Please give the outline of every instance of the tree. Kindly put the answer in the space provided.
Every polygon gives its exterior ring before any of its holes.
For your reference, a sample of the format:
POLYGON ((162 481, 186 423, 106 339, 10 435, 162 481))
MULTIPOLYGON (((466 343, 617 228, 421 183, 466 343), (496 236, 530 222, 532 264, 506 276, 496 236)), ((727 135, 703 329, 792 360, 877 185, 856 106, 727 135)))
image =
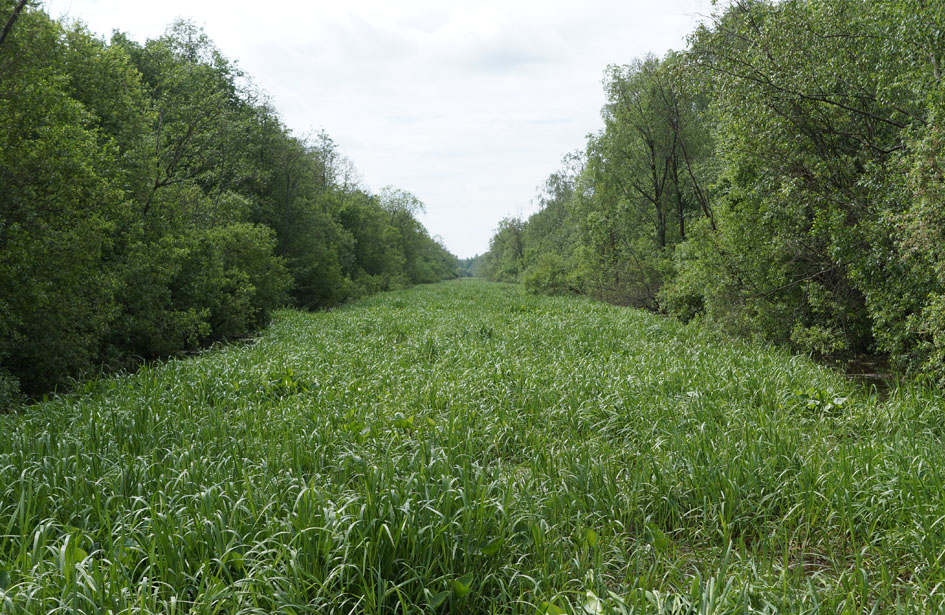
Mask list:
POLYGON ((0 35, 0 46, 4 42, 23 9, 29 0, 19 0, 13 8, 0 35))
POLYGON ((184 21, 172 25, 164 36, 140 44, 117 32, 108 45, 78 24, 65 27, 27 4, 5 1, 0 7, 10 11, 0 50, 0 302, 0 403, 7 403, 20 389, 33 396, 103 368, 125 367, 218 340, 241 337, 265 325, 271 311, 290 302, 305 308, 324 308, 368 291, 456 276, 456 262, 441 243, 430 237, 417 219, 423 204, 407 193, 390 189, 378 198, 359 187, 353 166, 324 132, 311 139, 294 137, 236 66, 225 58, 200 29, 184 21))
MULTIPOLYGON (((64 42, 82 33, 70 33, 38 11, 23 10, 0 55, 0 89, 4 92, 0 115, 0 289, 0 364, 19 378, 25 391, 32 393, 67 382, 70 377, 94 366, 100 339, 115 314, 114 269, 108 265, 117 246, 113 230, 122 226, 125 212, 121 178, 121 148, 114 138, 98 130, 103 119, 96 115, 97 108, 83 103, 83 93, 75 90, 68 69, 77 54, 83 54, 100 67, 109 66, 109 77, 133 89, 136 82, 119 55, 109 54, 99 46, 71 47, 64 42)), ((111 109, 120 116, 136 114, 134 94, 111 103, 111 109)))

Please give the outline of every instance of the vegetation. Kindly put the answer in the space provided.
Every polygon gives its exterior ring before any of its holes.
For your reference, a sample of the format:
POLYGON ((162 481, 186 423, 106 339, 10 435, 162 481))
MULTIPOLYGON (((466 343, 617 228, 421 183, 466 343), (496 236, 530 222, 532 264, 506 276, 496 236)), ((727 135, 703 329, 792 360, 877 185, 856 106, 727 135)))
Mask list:
POLYGON ((78 392, 0 418, 0 613, 415 613, 926 613, 945 608, 939 586, 945 575, 943 400, 935 391, 903 386, 883 401, 835 373, 784 351, 725 337, 704 327, 575 297, 535 297, 516 286, 465 280, 381 294, 326 313, 279 312, 267 333, 256 342, 142 368, 136 375, 90 381, 78 392))
POLYGON ((225 59, 201 31, 186 23, 175 23, 163 37, 140 44, 117 32, 107 44, 77 24, 62 24, 23 2, 0 0, 0 18, 7 23, 0 46, 0 387, 0 411, 16 397, 18 388, 35 395, 101 369, 127 367, 139 361, 249 334, 265 325, 272 310, 289 303, 314 310, 374 291, 454 277, 457 261, 416 220, 423 206, 414 196, 390 188, 374 196, 356 184, 352 168, 325 134, 306 140, 291 135, 262 96, 233 63, 225 59))
POLYGON ((943 160, 945 13, 940 4, 917 1, 865 2, 858 0, 734 0, 691 36, 689 49, 610 68, 605 77, 604 127, 550 180, 541 200, 542 210, 527 220, 502 221, 483 260, 483 273, 494 280, 525 281, 535 292, 573 290, 619 303, 665 312, 686 320, 699 316, 729 332, 756 336, 817 355, 881 354, 914 373, 925 372, 945 384, 945 236, 943 160))
POLYGON ((821 355, 873 353, 945 384, 945 9, 923 0, 735 0, 692 35, 689 49, 607 69, 602 128, 542 186, 538 214, 499 222, 488 253, 460 262, 422 228, 420 200, 392 186, 370 194, 328 136, 294 137, 252 82, 186 21, 141 44, 118 32, 106 43, 77 24, 58 23, 26 0, 0 0, 0 558, 0 614, 516 613, 525 614, 943 613, 945 570, 945 403, 939 390, 913 379, 883 396, 789 351, 821 355), (238 337, 247 343, 146 363, 238 337), (482 276, 516 285, 464 280, 406 288, 458 276, 482 276), (33 406, 4 411, 23 396, 52 392, 33 406), (630 311, 577 294, 646 309, 630 311))

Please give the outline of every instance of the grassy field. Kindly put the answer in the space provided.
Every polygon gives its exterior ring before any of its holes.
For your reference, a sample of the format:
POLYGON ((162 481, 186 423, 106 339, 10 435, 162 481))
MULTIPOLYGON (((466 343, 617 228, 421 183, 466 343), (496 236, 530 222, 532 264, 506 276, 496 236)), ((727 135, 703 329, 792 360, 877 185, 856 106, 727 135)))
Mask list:
POLYGON ((88 383, 82 392, 0 417, 0 613, 584 613, 795 613, 934 612, 945 607, 945 405, 939 392, 902 387, 884 401, 805 359, 656 316, 582 299, 529 297, 517 287, 462 281, 387 293, 324 314, 281 313, 259 341, 143 369, 137 375, 88 383))

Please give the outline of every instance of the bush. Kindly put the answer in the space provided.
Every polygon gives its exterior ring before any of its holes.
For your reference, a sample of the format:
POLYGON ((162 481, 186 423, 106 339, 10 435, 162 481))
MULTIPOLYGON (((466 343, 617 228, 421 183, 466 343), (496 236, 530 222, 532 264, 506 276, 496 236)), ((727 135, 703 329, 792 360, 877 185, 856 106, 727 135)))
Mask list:
POLYGON ((19 381, 12 375, 8 372, 0 368, 0 414, 9 411, 19 403, 20 399, 19 381))
POLYGON ((242 223, 207 231, 207 239, 212 247, 214 259, 220 263, 216 282, 215 303, 211 308, 211 326, 215 338, 241 336, 264 326, 271 311, 287 304, 291 279, 282 259, 274 255, 276 244, 274 232, 264 226, 242 223))
POLYGON ((534 294, 559 295, 580 293, 580 286, 574 278, 563 258, 555 254, 544 253, 538 256, 535 263, 526 269, 523 275, 522 282, 527 291, 534 294))
POLYGON ((112 330, 110 359, 112 363, 126 363, 130 354, 145 358, 152 358, 196 347, 205 341, 245 335, 263 326, 269 312, 285 304, 291 279, 282 260, 274 255, 275 241, 272 231, 259 225, 238 223, 205 230, 194 230, 163 236, 158 241, 137 243, 123 269, 125 275, 119 296, 124 310, 112 330))

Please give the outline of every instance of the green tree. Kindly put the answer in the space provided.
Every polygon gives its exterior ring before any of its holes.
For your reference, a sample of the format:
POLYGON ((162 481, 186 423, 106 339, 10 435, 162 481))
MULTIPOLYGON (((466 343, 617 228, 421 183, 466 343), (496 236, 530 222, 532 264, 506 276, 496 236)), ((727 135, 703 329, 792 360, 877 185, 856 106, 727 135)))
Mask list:
POLYGON ((122 141, 102 130, 114 118, 134 118, 137 112, 136 77, 121 54, 109 52, 100 45, 76 45, 84 37, 82 30, 68 32, 38 10, 24 10, 0 49, 0 219, 0 332, 0 362, 19 378, 28 393, 66 383, 71 376, 93 368, 100 338, 115 314, 113 256, 118 246, 113 232, 124 224, 126 203, 123 195, 122 141), (83 61, 131 93, 103 105, 92 105, 87 91, 78 90, 70 69, 83 61))

